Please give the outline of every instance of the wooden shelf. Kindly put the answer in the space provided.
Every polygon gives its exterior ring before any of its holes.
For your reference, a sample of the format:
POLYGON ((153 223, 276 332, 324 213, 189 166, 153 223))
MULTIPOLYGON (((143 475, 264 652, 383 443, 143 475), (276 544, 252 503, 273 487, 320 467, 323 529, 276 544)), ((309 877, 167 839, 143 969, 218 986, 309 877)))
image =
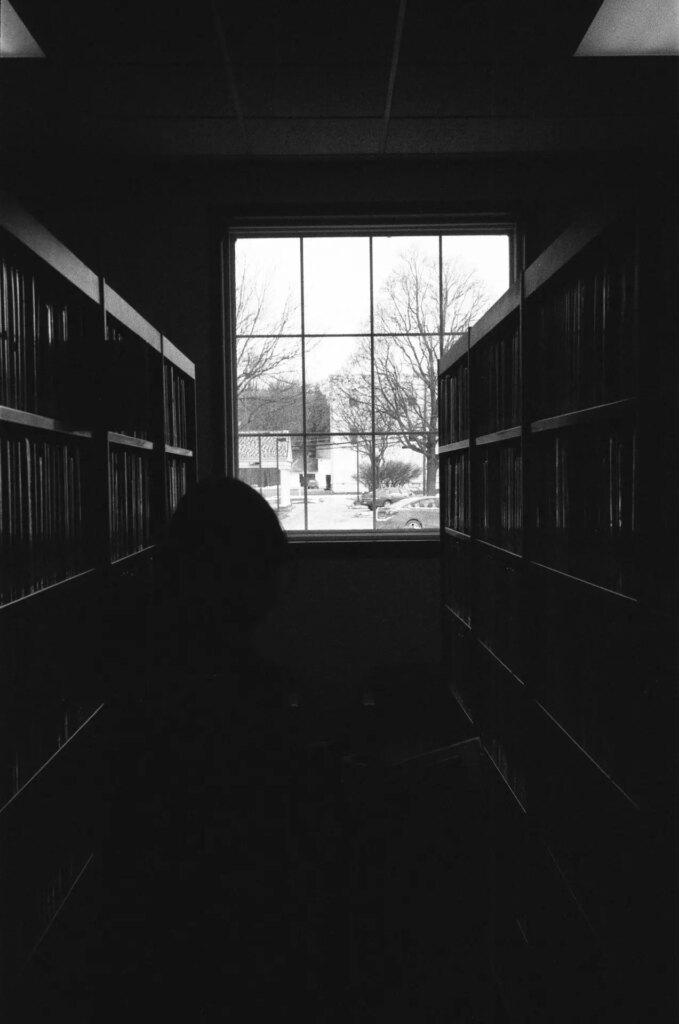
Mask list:
POLYGON ((101 704, 91 713, 85 721, 80 724, 73 734, 52 753, 40 767, 35 770, 32 774, 6 802, 0 809, 0 815, 5 814, 9 808, 15 805, 17 801, 55 761, 82 733, 102 711, 105 704, 101 704))
POLYGON ((186 458, 193 458, 194 454, 193 450, 183 448, 166 444, 164 446, 165 454, 186 458))
POLYGON ((469 438, 445 444, 439 446, 439 455, 441 455, 469 449, 470 445, 470 440, 469 438))
POLYGON ((487 445, 499 443, 506 441, 520 438, 522 434, 522 430, 521 426, 515 426, 476 437, 474 442, 477 447, 487 445))
POLYGON ((541 839, 542 845, 557 876, 565 890, 568 897, 572 902, 576 909, 580 918, 595 939, 597 938, 596 930, 585 909, 573 883, 549 844, 547 838, 541 839))
POLYGON ((451 685, 449 683, 449 691, 451 695, 455 700, 457 705, 465 716, 471 725, 477 726, 472 716, 461 701, 457 697, 453 690, 451 685))
POLYGON ((570 583, 590 589, 598 593, 607 595, 611 598, 634 604, 639 604, 638 598, 622 592, 601 585, 581 577, 575 576, 564 571, 560 570, 541 562, 531 560, 529 563, 530 567, 536 569, 540 572, 562 578, 570 583))
POLYGON ((195 380, 195 364, 186 356, 168 339, 162 335, 162 351, 163 357, 171 363, 178 369, 192 380, 195 380))
POLYGON ((112 444, 128 447, 141 449, 150 451, 154 449, 154 443, 149 440, 135 437, 121 433, 109 431, 107 434, 108 441, 112 444))
POLYGON ((34 601, 42 597, 47 600, 52 596, 61 588, 70 587, 83 583, 86 579, 93 579, 99 570, 96 566, 70 576, 44 587, 38 589, 7 602, 0 604, 0 615, 7 613, 21 604, 30 600, 34 601))
POLYGON ((451 527, 445 526, 444 529, 444 534, 455 538, 461 540, 467 541, 471 541, 471 537, 469 534, 461 532, 456 530, 451 527))
POLYGON ((116 559, 112 559, 109 564, 109 568, 120 568, 129 565, 132 561, 142 559, 148 557, 152 552, 156 550, 157 545, 151 544, 137 550, 121 557, 116 559))
POLYGON ((162 335, 155 328, 108 285, 104 283, 104 299, 106 312, 144 341, 160 354, 161 351, 161 341, 162 335))
POLYGON ((636 811, 641 810, 636 802, 595 759, 550 712, 538 699, 533 698, 533 703, 549 720, 552 724, 586 760, 627 803, 632 808, 636 811))
POLYGON ((89 868, 94 858, 94 853, 90 853, 53 914, 34 944, 26 960, 30 960, 46 937, 53 925, 89 868))
POLYGON ((524 556, 520 553, 497 544, 475 536, 474 542, 491 551, 523 563, 524 556))
POLYGON ((504 785, 507 791, 509 792, 522 815, 527 815, 527 810, 523 803, 514 790, 511 785, 502 772, 482 740, 482 748, 488 760, 492 766, 495 772, 504 785))
POLYGON ((458 623, 464 627, 467 631, 471 633, 472 628, 469 622, 465 619, 457 612, 446 602, 444 605, 445 611, 446 611, 457 620, 458 623))
POLYGON ((93 431, 74 427, 62 421, 5 406, 0 406, 0 422, 16 424, 25 428, 66 435, 79 438, 92 438, 93 431))
POLYGON ((561 429, 571 427, 575 427, 593 422, 603 421, 628 415, 636 411, 637 403, 635 399, 625 399, 596 406, 564 413, 550 417, 533 421, 530 425, 531 432, 536 433, 561 429))
POLYGON ((526 686, 525 682, 499 657, 488 643, 482 640, 477 638, 477 642, 482 649, 492 658, 494 662, 508 674, 515 681, 525 690, 526 686))

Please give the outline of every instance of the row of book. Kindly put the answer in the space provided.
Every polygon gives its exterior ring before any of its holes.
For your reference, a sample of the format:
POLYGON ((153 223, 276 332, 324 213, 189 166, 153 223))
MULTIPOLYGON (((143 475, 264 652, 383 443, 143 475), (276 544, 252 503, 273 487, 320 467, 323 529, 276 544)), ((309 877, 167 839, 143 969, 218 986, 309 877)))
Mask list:
POLYGON ((117 424, 112 428, 117 432, 143 439, 151 439, 154 433, 153 411, 156 406, 155 396, 159 386, 158 378, 160 355, 130 330, 108 314, 106 324, 107 348, 107 385, 109 389, 109 408, 107 415, 108 422, 117 424))
POLYGON ((638 873, 643 864, 658 866, 662 861, 665 851, 662 847, 650 854, 649 840, 655 829, 649 833, 641 822, 639 813, 612 782, 570 739, 567 733, 536 707, 532 739, 534 756, 541 769, 532 773, 531 784, 535 807, 539 814, 541 835, 587 917, 594 932, 604 940, 606 948, 613 954, 621 939, 627 945, 630 939, 628 928, 632 901, 644 897, 644 887, 638 873), (621 893, 628 894, 621 901, 621 893))
MULTIPOLYGON (((65 852, 55 866, 50 869, 43 865, 38 877, 33 879, 29 891, 21 890, 15 895, 15 904, 11 905, 7 914, 6 928, 11 935, 11 947, 3 951, 4 966, 15 974, 21 970, 32 955, 35 946, 61 909, 78 877, 87 862, 88 856, 79 843, 77 850, 69 854, 65 852)), ((25 873, 30 869, 24 866, 25 873)))
POLYGON ((47 271, 41 274, 21 265, 11 253, 0 257, 0 405, 54 418, 72 420, 81 417, 84 403, 79 387, 87 381, 90 352, 87 342, 86 316, 83 303, 74 298, 66 299, 50 280, 47 271))
POLYGON ((529 706, 525 693, 497 662, 482 651, 475 658, 476 664, 475 681, 480 690, 479 725, 483 745, 499 772, 524 808, 528 807, 529 785, 527 770, 527 751, 529 740, 529 706))
POLYGON ((64 699, 57 702, 42 703, 40 708, 13 708, 3 713, 3 724, 0 730, 0 810, 47 762, 73 735, 94 711, 96 706, 91 702, 64 699))
POLYGON ((533 638, 531 674, 533 692, 542 705, 551 713, 599 765, 633 796, 638 794, 640 765, 650 763, 642 744, 642 726, 652 707, 642 680, 652 674, 634 603, 614 601, 607 594, 591 589, 585 594, 544 573, 534 584, 530 613, 531 634, 533 638), (572 641, 574 633, 582 639, 576 646, 572 641))
POLYGON ((451 616, 447 616, 444 622, 444 639, 445 663, 448 675, 448 683, 450 691, 463 709, 468 718, 475 724, 477 720, 477 688, 473 686, 472 671, 472 645, 470 633, 451 616))
POLYGON ((522 681, 526 681, 525 645, 526 625, 522 617, 524 589, 522 569, 514 559, 509 559, 486 548, 475 552, 474 629, 476 638, 487 647, 522 681))
POLYGON ((469 624, 471 611, 470 602, 471 567, 471 549, 468 541, 459 540, 449 535, 444 535, 442 542, 444 599, 447 606, 455 612, 461 619, 469 624))
POLYGON ((592 1020, 606 1020, 610 1006, 610 991, 606 987, 607 965, 596 936, 546 847, 539 837, 528 832, 523 822, 515 816, 514 824, 506 814, 500 817, 500 828, 492 838, 500 850, 501 864, 496 861, 502 884, 496 888, 494 908, 496 934, 499 939, 495 968, 503 993, 520 1020, 541 1020, 575 1021, 582 1016, 582 1007, 587 1007, 592 1020))
POLYGON ((478 449, 475 476, 477 491, 474 504, 475 524, 478 537, 515 552, 520 551, 523 525, 522 462, 521 450, 518 441, 497 445, 486 445, 478 449))
POLYGON ((527 789, 525 776, 513 755, 515 753, 508 741, 508 734, 505 721, 501 730, 490 726, 482 727, 482 739, 484 748, 498 771, 521 804, 525 809, 527 802, 527 789))
POLYGON ((442 499, 443 505, 444 525, 461 533, 469 533, 470 517, 469 455, 468 451, 460 451, 449 456, 444 460, 443 469, 443 490, 442 499))
POLYGON ((439 435, 441 444, 452 443, 469 438, 469 375, 467 358, 463 357, 451 373, 440 379, 439 402, 439 435))
POLYGON ((170 456, 166 460, 167 497, 168 511, 168 516, 172 516, 181 498, 187 490, 189 478, 189 467, 186 460, 182 457, 170 456))
POLYGON ((165 439, 167 444, 188 449, 193 447, 192 440, 190 395, 193 384, 177 368, 166 362, 164 366, 165 382, 165 439))
POLYGON ((635 528, 635 433, 632 424, 614 427, 602 425, 561 431, 537 437, 534 461, 535 489, 534 559, 600 585, 625 592, 634 591, 633 570, 635 528))
MULTIPOLYGON (((474 555, 473 638, 494 653, 516 678, 529 685, 532 695, 557 720, 597 764, 634 798, 639 797, 643 765, 649 763, 649 752, 644 749, 638 729, 653 709, 641 680, 649 673, 634 602, 611 602, 611 594, 595 589, 584 590, 574 582, 531 568, 529 585, 525 585, 522 568, 497 553, 478 550, 474 555), (574 631, 581 639, 576 646, 572 641, 574 631)), ((464 621, 470 623, 470 544, 445 536, 443 557, 445 601, 464 621)), ((479 717, 483 702, 476 672, 473 685, 462 678, 469 669, 469 651, 462 648, 471 642, 471 633, 455 639, 453 673, 457 696, 471 715, 479 717)))
POLYGON ((636 294, 634 260, 630 243, 622 243, 614 255, 609 250, 594 254, 578 273, 561 282, 556 282, 527 309, 527 329, 533 378, 531 389, 532 417, 538 418, 598 405, 629 397, 634 393, 636 374, 636 294))
POLYGON ((151 532, 150 479, 150 464, 149 453, 142 451, 112 448, 109 461, 110 489, 111 557, 114 561, 140 550, 149 545, 151 532))
POLYGON ((520 334, 517 324, 514 328, 492 336, 483 341, 472 350, 474 389, 478 397, 475 401, 475 434, 478 436, 520 425, 521 421, 521 367, 520 334))
POLYGON ((0 604, 25 596, 74 575, 88 566, 88 548, 84 519, 84 494, 86 487, 86 455, 77 442, 21 436, 8 432, 6 436, 0 436, 0 604))

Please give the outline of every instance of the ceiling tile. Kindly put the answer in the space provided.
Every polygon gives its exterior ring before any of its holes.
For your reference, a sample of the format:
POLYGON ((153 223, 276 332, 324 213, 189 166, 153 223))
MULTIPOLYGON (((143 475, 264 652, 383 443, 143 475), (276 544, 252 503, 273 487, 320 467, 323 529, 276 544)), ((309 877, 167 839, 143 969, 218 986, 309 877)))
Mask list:
POLYGON ((250 0, 246 3, 238 4, 222 0, 220 11, 231 61, 243 63, 305 64, 388 63, 391 56, 399 0, 345 0, 341 3, 328 4, 318 0, 293 0, 284 4, 277 0, 250 0))
POLYGON ((362 116, 379 117, 384 111, 389 71, 388 67, 337 65, 322 68, 316 65, 282 67, 261 65, 241 66, 235 65, 233 71, 241 103, 247 117, 358 117, 362 116))

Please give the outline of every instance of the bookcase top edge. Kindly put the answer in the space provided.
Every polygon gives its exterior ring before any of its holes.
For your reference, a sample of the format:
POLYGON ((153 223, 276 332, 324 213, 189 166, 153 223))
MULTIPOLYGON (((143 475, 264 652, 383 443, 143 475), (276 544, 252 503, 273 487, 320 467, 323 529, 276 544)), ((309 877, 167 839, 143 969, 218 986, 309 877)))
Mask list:
POLYGON ((157 351, 161 351, 161 333, 156 329, 124 299, 106 283, 104 289, 106 312, 115 318, 124 326, 129 329, 157 351))
POLYGON ((195 379, 195 364, 179 349, 167 338, 163 335, 162 340, 162 346, 163 356, 176 367, 192 379, 195 379))
POLYGON ((618 206, 589 213, 578 220, 559 235, 524 271, 524 297, 527 298, 548 282, 548 280, 574 260, 595 239, 622 217, 624 210, 618 206))
POLYGON ((97 304, 100 302, 98 276, 29 213, 9 194, 0 189, 0 225, 18 241, 97 304))
POLYGON ((466 343, 462 346, 453 348, 443 355, 438 362, 438 374, 441 376, 450 370, 468 354, 468 346, 466 343))
POLYGON ((519 309, 521 296, 521 284, 518 278, 510 286, 483 315, 476 323, 471 326, 470 341, 470 348, 479 342, 492 330, 501 324, 503 320, 519 309))

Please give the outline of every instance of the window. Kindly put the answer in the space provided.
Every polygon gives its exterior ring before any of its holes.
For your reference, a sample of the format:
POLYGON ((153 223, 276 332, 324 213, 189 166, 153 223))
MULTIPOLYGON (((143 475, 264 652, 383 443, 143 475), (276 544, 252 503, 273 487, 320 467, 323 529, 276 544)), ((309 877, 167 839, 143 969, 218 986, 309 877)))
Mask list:
POLYGON ((233 230, 230 234, 231 303, 234 457, 239 477, 254 486, 273 505, 288 533, 339 534, 401 530, 402 517, 393 514, 399 502, 417 495, 429 498, 429 513, 419 525, 426 532, 438 531, 438 357, 452 346, 466 343, 466 330, 509 286, 512 233, 508 227, 442 230, 419 229, 264 231, 233 230))

